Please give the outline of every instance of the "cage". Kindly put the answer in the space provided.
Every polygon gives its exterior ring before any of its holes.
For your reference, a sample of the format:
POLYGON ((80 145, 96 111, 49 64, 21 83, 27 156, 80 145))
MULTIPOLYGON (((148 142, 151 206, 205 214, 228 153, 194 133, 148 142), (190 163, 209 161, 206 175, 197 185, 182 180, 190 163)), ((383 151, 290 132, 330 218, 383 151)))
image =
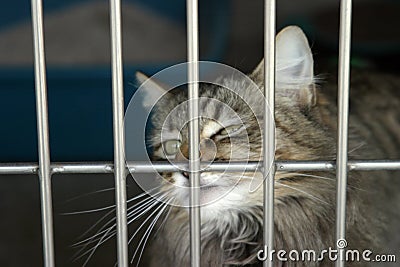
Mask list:
MULTIPOLYGON (((140 15, 145 14, 165 28, 159 28, 160 33, 166 30, 174 31, 173 26, 178 28, 177 32, 164 36, 164 40, 149 40, 153 43, 188 39, 188 62, 199 62, 199 51, 205 54, 201 58, 213 60, 225 60, 235 66, 240 59, 239 52, 243 48, 252 50, 252 42, 246 38, 250 33, 258 49, 251 53, 252 58, 241 65, 245 71, 264 53, 266 57, 266 92, 269 104, 274 103, 274 44, 276 28, 276 8, 284 19, 278 20, 279 27, 298 20, 300 25, 304 16, 297 16, 286 1, 279 2, 271 1, 244 4, 243 1, 202 1, 198 9, 198 1, 181 1, 171 4, 160 1, 135 1, 123 2, 122 9, 120 1, 112 0, 109 10, 95 1, 74 7, 78 2, 44 2, 44 10, 49 11, 48 22, 46 12, 43 21, 42 1, 33 0, 31 6, 32 12, 33 40, 25 35, 30 34, 29 7, 26 3, 13 2, 8 9, 2 9, 0 39, 7 40, 2 50, 3 59, 0 82, 2 97, 3 131, 0 172, 2 176, 4 212, 3 229, 10 229, 5 235, 2 245, 4 249, 0 260, 4 266, 17 266, 25 264, 28 259, 33 266, 63 266, 82 265, 81 261, 74 263, 70 259, 73 253, 68 247, 71 243, 71 235, 76 236, 76 228, 82 229, 75 216, 62 216, 58 214, 77 209, 96 209, 100 202, 103 207, 115 203, 118 221, 116 242, 105 243, 88 263, 93 266, 114 264, 117 260, 119 266, 129 266, 128 231, 126 219, 126 183, 132 187, 132 195, 139 193, 133 181, 123 179, 127 173, 123 155, 124 138, 122 124, 124 108, 136 89, 133 73, 137 70, 152 73, 179 60, 186 60, 186 44, 180 44, 165 53, 178 53, 169 57, 162 55, 146 64, 137 59, 122 58, 121 47, 121 35, 125 38, 131 33, 125 29, 135 27, 135 22, 146 26, 147 21, 140 21, 140 15), (102 47, 103 58, 91 65, 85 62, 79 66, 67 62, 51 64, 49 58, 47 70, 44 60, 45 55, 66 53, 65 60, 71 60, 64 46, 55 51, 47 50, 47 39, 43 39, 43 25, 46 33, 52 31, 49 22, 66 23, 61 19, 75 9, 84 19, 89 9, 97 12, 100 25, 107 35, 111 33, 112 44, 102 47), (28 49, 25 38, 35 43, 35 79, 32 66, 23 63, 32 61, 34 57, 19 57, 22 52, 16 49, 10 60, 5 57, 7 51, 13 51, 13 45, 28 49), (123 24, 125 30, 121 32, 121 9, 125 18, 129 18, 130 4, 137 19, 123 24), (72 207, 51 199, 64 200, 79 196, 72 207), (231 46, 239 38, 242 45, 234 50, 231 46), (101 191, 102 196, 84 195, 93 191, 101 191), (244 18, 241 12, 248 12, 256 15, 244 18), (111 18, 111 32, 108 32, 108 14, 111 18), (112 67, 107 61, 112 56, 112 67), (36 81, 36 98, 33 89, 36 81), (22 22, 15 27, 16 20, 22 22), (35 98, 37 111, 35 116, 35 98), (85 208, 80 207, 84 201, 85 208)), ((337 239, 345 237, 346 176, 349 168, 353 171, 370 170, 399 170, 400 164, 398 160, 347 161, 347 135, 349 75, 350 71, 351 1, 341 1, 340 21, 339 86, 339 137, 337 161, 297 162, 275 162, 276 171, 322 170, 327 171, 336 170, 338 179, 337 239)), ((273 179, 265 179, 265 245, 273 248, 273 179)), ((200 240, 199 209, 194 207, 191 211, 192 257, 192 266, 199 266, 200 254, 200 240)), ((274 133, 271 126, 264 140, 267 147, 272 148, 274 143, 274 133)), ((193 188, 198 180, 193 172, 200 168, 195 161, 186 167, 192 174, 193 188)), ((189 81, 195 81, 199 71, 194 63, 189 70, 189 81)), ((147 167, 139 162, 133 164, 130 171, 145 172, 147 167)), ((198 139, 192 138, 192 158, 196 158, 198 139)), ((236 168, 260 169, 257 163, 243 165, 239 163, 236 168)), ((264 158, 273 160, 272 149, 265 149, 264 158)), ((189 89, 195 99, 198 95, 195 82, 189 89)), ((325 37, 310 28, 309 32, 317 38, 325 37)), ((223 164, 213 164, 215 171, 224 169, 223 164)), ((91 20, 78 22, 74 27, 82 27, 91 20)), ((90 221, 83 219, 88 229, 93 222, 92 216, 90 221)), ((139 36, 143 36, 152 29, 140 30, 139 36)), ((196 118, 196 106, 191 106, 192 116, 196 118)), ((123 43, 124 51, 128 51, 131 43, 123 43)), ((155 168, 161 170, 170 166, 161 164, 155 168)), ((331 42, 324 48, 329 51, 333 47, 331 42)), ((86 53, 97 47, 88 45, 86 53)), ((318 10, 319 4, 308 4, 318 10)), ((193 202, 198 197, 193 189, 193 202)), ((196 122, 191 134, 195 137, 196 122)), ((82 53, 76 60, 84 60, 82 53)), ((63 41, 61 33, 56 39, 63 41)), ((328 57, 327 62, 332 62, 332 57, 328 57)), ((345 266, 342 261, 337 266, 345 266)), ((295 11, 302 12, 298 6, 295 11)))

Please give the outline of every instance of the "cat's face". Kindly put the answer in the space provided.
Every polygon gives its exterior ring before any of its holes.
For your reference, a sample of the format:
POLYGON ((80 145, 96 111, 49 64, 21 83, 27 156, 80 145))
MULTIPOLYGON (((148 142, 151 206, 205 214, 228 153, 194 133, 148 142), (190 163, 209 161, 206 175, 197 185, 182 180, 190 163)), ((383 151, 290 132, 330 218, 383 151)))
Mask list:
MULTIPOLYGON (((301 30, 295 27, 287 27, 277 37, 276 110, 275 114, 276 132, 276 159, 316 159, 331 149, 329 144, 333 143, 324 131, 315 102, 313 67, 312 55, 306 39, 301 30)), ((263 61, 248 78, 239 80, 232 77, 221 77, 216 84, 200 84, 200 147, 201 161, 262 161, 262 131, 264 98, 262 94, 263 90, 263 61)), ((151 119, 153 127, 147 137, 153 151, 153 160, 187 161, 189 151, 187 90, 175 89, 168 92, 161 98, 153 109, 151 119)), ((235 209, 248 209, 255 205, 262 205, 262 191, 260 186, 253 193, 249 184, 261 185, 262 175, 258 172, 202 172, 200 176, 202 212, 202 219, 214 218, 221 215, 220 210, 235 209)), ((187 205, 189 200, 189 176, 185 171, 164 174, 164 190, 180 204, 187 205)), ((296 193, 286 187, 276 187, 276 198, 296 193)), ((150 90, 163 90, 155 83, 148 87, 150 97, 150 90)), ((281 179, 278 174, 275 179, 281 179)), ((140 80, 145 79, 139 75, 140 80)))
MULTIPOLYGON (((201 160, 206 162, 217 161, 227 162, 232 161, 260 161, 261 149, 261 132, 256 116, 247 103, 230 90, 216 85, 202 84, 200 88, 200 150, 201 160)), ((166 95, 155 108, 152 117, 153 127, 150 139, 153 149, 153 158, 157 160, 168 160, 172 162, 184 162, 188 160, 189 147, 188 124, 189 119, 187 112, 188 105, 186 95, 182 91, 176 95, 166 95)), ((243 202, 242 197, 247 197, 242 193, 249 190, 249 183, 253 177, 253 173, 211 172, 202 172, 200 176, 201 194, 201 203, 209 207, 226 207, 234 205, 238 201, 243 202)), ((163 177, 168 181, 164 186, 176 197, 178 202, 183 205, 188 205, 189 193, 188 189, 189 183, 188 174, 183 172, 163 173, 163 177)))

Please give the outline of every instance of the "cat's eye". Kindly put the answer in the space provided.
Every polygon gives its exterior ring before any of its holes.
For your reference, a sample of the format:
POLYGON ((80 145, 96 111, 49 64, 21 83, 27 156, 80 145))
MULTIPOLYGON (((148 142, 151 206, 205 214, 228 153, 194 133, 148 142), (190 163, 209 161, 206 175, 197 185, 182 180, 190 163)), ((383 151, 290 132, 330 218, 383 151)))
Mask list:
POLYGON ((179 140, 167 140, 169 141, 165 141, 163 144, 164 151, 167 156, 175 155, 178 151, 181 145, 181 141, 179 140))
POLYGON ((232 134, 242 128, 243 125, 232 125, 234 126, 229 126, 223 129, 219 132, 219 135, 228 135, 232 134))

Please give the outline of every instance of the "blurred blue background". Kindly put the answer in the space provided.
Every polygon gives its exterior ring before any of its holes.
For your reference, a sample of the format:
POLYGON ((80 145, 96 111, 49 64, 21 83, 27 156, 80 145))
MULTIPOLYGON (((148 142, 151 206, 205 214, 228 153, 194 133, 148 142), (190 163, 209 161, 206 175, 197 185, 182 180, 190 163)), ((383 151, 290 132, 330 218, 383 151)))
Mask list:
MULTIPOLYGON (((108 1, 57 1, 44 1, 47 69, 51 157, 53 161, 112 160, 113 150, 110 51, 108 1)), ((34 80, 29 1, 15 0, 0 11, 0 110, 2 125, 0 144, 0 161, 37 161, 37 146, 34 89, 34 80)), ((148 74, 153 74, 164 67, 185 61, 186 55, 186 14, 185 1, 132 0, 123 2, 124 56, 124 67, 125 103, 127 104, 136 89, 135 72, 140 70, 148 74)), ((201 2, 200 8, 202 59, 207 60, 220 60, 227 45, 229 10, 229 2, 224 0, 217 1, 207 0, 201 2)))
MULTIPOLYGON (((44 4, 48 91, 51 157, 53 161, 110 160, 113 152, 112 137, 112 125, 110 48, 108 2, 99 0, 83 1, 73 0, 69 1, 47 0, 44 4)), ((0 111, 1 117, 0 162, 37 161, 37 146, 33 70, 32 36, 29 1, 16 0, 7 2, 0 11, 0 111)), ((123 0, 123 42, 125 99, 126 105, 137 87, 134 74, 138 69, 150 75, 167 66, 186 61, 186 9, 184 0, 165 1, 155 0, 123 0)), ((202 0, 200 4, 200 60, 212 60, 229 64, 243 71, 250 71, 262 57, 263 16, 263 1, 254 1, 246 4, 240 1, 222 0, 202 0)), ((399 1, 359 1, 355 1, 353 20, 353 65, 360 67, 375 67, 390 69, 398 69, 394 55, 399 55, 399 1)), ((300 25, 306 32, 316 54, 316 67, 323 68, 336 65, 338 17, 338 3, 332 0, 321 2, 305 0, 299 6, 284 0, 278 2, 278 28, 291 24, 300 25)))

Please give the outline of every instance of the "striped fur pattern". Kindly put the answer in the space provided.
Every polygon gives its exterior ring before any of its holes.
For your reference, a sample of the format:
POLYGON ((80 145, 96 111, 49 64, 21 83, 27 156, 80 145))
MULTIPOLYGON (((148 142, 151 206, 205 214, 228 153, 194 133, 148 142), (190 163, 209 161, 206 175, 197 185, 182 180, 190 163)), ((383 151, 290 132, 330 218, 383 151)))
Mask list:
MULTIPOLYGON (((276 134, 276 160, 335 160, 336 140, 336 113, 335 86, 325 83, 316 86, 311 52, 304 34, 298 27, 288 27, 277 36, 277 85, 275 114, 276 134)), ((202 266, 262 266, 257 257, 257 251, 262 248, 263 195, 261 186, 253 192, 248 192, 251 179, 262 180, 260 173, 218 173, 206 172, 201 175, 201 183, 214 181, 217 186, 201 192, 201 202, 220 194, 225 196, 202 207, 201 235, 202 239, 202 266)), ((336 181, 334 173, 320 172, 283 173, 279 171, 275 178, 275 249, 295 250, 312 249, 318 251, 330 247, 335 248, 335 215, 336 181)), ((248 94, 246 102, 230 90, 214 85, 200 84, 200 108, 203 117, 200 122, 201 149, 203 160, 225 161, 230 160, 262 160, 262 112, 263 99, 248 94), (217 105, 210 98, 227 104, 242 121, 240 125, 228 110, 217 105), (223 129, 233 129, 230 136, 223 135, 223 129)), ((354 159, 381 158, 400 158, 400 80, 393 77, 376 75, 368 73, 353 73, 350 122, 349 157, 354 159)), ((388 244, 384 237, 390 236, 390 225, 395 226, 398 206, 399 173, 373 172, 349 172, 347 202, 347 240, 350 248, 369 249, 375 252, 394 252, 389 248, 383 249, 382 244, 388 244)), ((152 114, 152 123, 154 127, 147 137, 152 147, 155 160, 171 159, 181 161, 188 157, 188 138, 186 105, 181 105, 176 111, 172 111, 188 98, 184 91, 176 90, 167 94, 157 105, 152 114), (179 139, 179 151, 171 157, 167 155, 163 146, 169 140, 179 139)), ((147 251, 147 257, 151 266, 163 266, 167 267, 190 266, 189 220, 187 207, 171 207, 147 251)), ((188 204, 188 180, 184 173, 163 173, 166 180, 163 190, 178 204, 188 204)), ((247 82, 230 78, 221 78, 222 83, 235 91, 250 90, 247 82)), ((333 266, 333 262, 277 262, 275 266, 333 266)), ((263 90, 263 62, 249 77, 263 90)), ((347 266, 366 266, 365 262, 352 262, 347 266)))

